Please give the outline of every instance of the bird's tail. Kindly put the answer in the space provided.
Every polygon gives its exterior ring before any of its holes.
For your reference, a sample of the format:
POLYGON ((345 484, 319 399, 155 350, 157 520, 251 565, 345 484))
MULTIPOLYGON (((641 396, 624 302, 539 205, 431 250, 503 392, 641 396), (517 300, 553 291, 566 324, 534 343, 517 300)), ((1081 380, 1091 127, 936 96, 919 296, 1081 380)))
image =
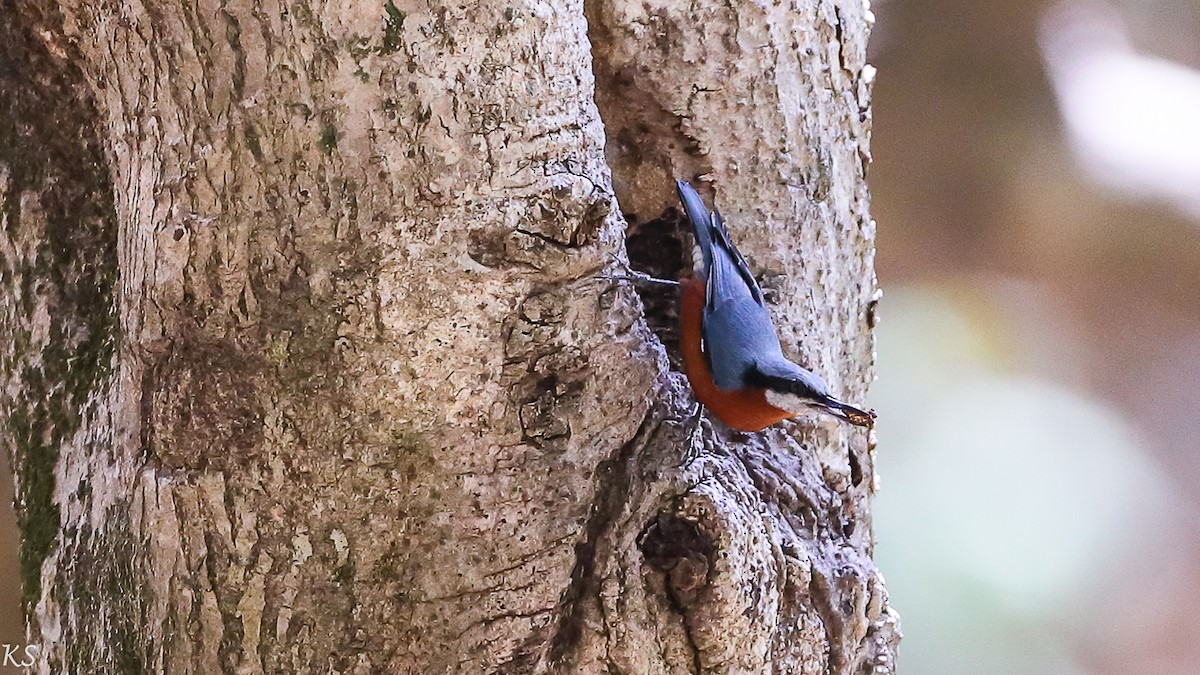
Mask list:
POLYGON ((869 428, 873 427, 876 414, 873 410, 863 410, 827 396, 823 402, 829 413, 846 421, 853 425, 865 427, 869 428))
POLYGON ((709 211, 695 190, 685 181, 677 180, 677 187, 681 201, 692 224, 699 256, 693 250, 693 270, 698 276, 708 279, 707 302, 711 303, 748 294, 759 305, 763 304, 762 293, 746 261, 733 243, 719 213, 709 211))
POLYGON ((699 248, 703 256, 704 269, 708 270, 711 266, 712 248, 712 216, 698 194, 692 186, 685 181, 677 180, 677 188, 680 199, 694 231, 696 244, 699 248))

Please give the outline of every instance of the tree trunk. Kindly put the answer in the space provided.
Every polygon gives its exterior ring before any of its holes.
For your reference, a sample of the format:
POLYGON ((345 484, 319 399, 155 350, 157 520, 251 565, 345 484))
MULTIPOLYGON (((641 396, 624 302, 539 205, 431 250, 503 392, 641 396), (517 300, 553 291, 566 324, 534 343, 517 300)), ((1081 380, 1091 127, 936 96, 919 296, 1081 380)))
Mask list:
POLYGON ((17 476, 23 582, 31 642, 42 646, 38 672, 888 673, 899 634, 872 558, 873 436, 814 417, 751 436, 688 418, 693 404, 631 287, 596 276, 624 253, 625 220, 667 222, 675 175, 709 174, 733 234, 772 296, 786 351, 828 378, 837 395, 860 401, 872 377, 873 237, 867 197, 870 68, 863 59, 870 14, 857 2, 651 4, 611 0, 581 2, 507 3, 38 2, 3 0, 0 22, 0 418, 17 476))

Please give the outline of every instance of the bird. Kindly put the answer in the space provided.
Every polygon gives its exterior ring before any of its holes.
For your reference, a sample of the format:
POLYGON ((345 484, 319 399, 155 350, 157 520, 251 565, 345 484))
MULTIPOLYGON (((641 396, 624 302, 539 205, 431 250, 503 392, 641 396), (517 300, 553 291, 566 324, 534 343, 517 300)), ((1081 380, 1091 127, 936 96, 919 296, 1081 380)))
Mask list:
POLYGON ((684 180, 676 180, 679 197, 695 234, 692 276, 681 278, 680 343, 685 374, 698 402, 733 429, 745 432, 758 432, 781 421, 813 411, 823 411, 856 426, 873 427, 875 411, 863 410, 833 398, 823 378, 786 358, 761 291, 747 263, 733 243, 719 213, 709 211, 694 188, 684 180))

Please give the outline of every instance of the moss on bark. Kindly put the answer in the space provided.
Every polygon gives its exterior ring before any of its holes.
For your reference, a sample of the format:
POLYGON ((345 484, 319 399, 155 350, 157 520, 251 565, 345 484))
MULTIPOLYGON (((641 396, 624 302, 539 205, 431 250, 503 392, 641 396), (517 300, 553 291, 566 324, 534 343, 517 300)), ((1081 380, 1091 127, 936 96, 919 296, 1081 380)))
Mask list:
POLYGON ((8 177, 2 205, 8 255, 0 259, 0 283, 22 302, 0 316, 0 341, 9 345, 0 364, 0 376, 19 382, 15 399, 2 401, 13 466, 20 477, 17 496, 18 520, 22 532, 20 556, 25 604, 34 603, 41 594, 40 565, 53 549, 59 530, 59 505, 55 503, 55 466, 63 447, 79 429, 91 396, 103 385, 111 371, 117 335, 113 293, 116 275, 116 224, 111 189, 100 147, 93 134, 95 110, 82 92, 80 72, 52 56, 24 23, 0 8, 0 171, 8 177), (35 316, 40 305, 48 308, 49 327, 35 335, 35 316), (39 243, 31 256, 12 244, 29 239, 39 243))

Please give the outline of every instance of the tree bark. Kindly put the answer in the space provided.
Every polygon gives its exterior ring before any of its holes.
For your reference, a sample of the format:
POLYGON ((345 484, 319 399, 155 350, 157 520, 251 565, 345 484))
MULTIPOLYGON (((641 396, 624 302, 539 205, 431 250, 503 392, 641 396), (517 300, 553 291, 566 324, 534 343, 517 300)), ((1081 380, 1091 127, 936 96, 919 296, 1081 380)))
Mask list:
POLYGON ((872 377, 873 237, 867 194, 870 68, 863 57, 870 14, 856 2, 654 4, 608 0, 582 2, 504 3, 46 2, 3 2, 0 11, 0 414, 17 477, 23 580, 31 641, 43 647, 38 672, 376 672, 851 673, 891 671, 899 633, 872 557, 873 436, 814 417, 748 436, 709 421, 689 425, 690 399, 631 287, 597 276, 624 253, 625 218, 643 223, 669 213, 674 175, 708 174, 737 241, 765 282, 787 351, 826 377, 839 395, 860 401, 872 377))

